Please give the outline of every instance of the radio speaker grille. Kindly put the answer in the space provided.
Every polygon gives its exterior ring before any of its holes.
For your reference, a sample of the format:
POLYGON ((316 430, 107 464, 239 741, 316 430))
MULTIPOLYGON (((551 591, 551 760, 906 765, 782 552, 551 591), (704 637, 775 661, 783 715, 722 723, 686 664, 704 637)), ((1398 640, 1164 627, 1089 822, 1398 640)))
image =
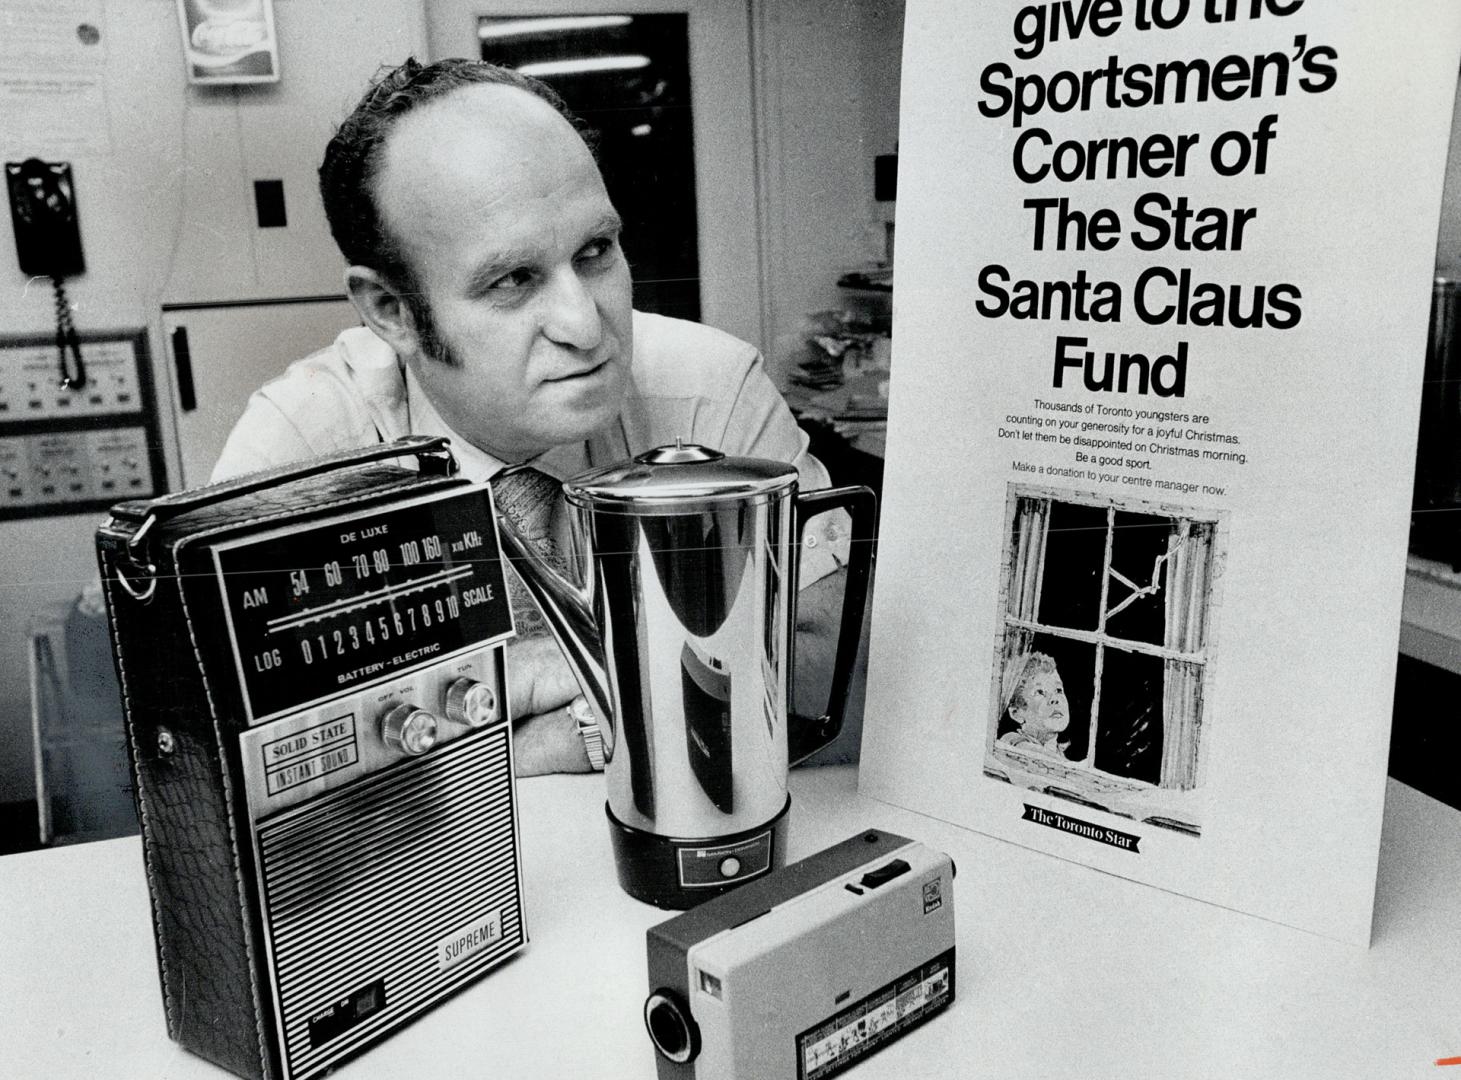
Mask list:
POLYGON ((286 1077, 301 1078, 338 1062, 512 954, 525 943, 508 730, 505 724, 452 742, 438 750, 261 823, 257 829, 266 927, 277 992, 276 1001, 286 1077))

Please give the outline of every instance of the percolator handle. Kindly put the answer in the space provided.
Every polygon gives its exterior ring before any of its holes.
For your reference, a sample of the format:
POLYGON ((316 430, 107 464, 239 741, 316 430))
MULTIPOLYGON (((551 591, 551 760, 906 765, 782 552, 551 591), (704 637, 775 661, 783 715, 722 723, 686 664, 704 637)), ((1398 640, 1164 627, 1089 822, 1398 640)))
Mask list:
POLYGON ((798 493, 795 504, 795 534, 800 548, 807 521, 831 509, 846 508, 852 519, 851 544, 833 676, 826 708, 818 717, 792 716, 788 726, 788 760, 794 765, 832 742, 841 731, 855 663, 860 645, 861 630, 871 576, 876 530, 876 494, 867 486, 849 486, 798 493))

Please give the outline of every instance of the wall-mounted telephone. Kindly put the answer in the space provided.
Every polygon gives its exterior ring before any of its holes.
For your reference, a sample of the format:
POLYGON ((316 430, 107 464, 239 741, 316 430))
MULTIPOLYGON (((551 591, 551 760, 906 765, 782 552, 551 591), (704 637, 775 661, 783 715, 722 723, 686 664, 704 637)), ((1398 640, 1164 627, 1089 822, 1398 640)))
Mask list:
POLYGON ((19 163, 6 163, 5 169, 18 261, 23 274, 50 277, 54 287, 56 308, 56 340, 60 369, 60 383, 65 389, 78 390, 86 385, 85 368, 64 285, 64 278, 84 272, 85 266, 76 211, 70 164, 49 163, 33 158, 19 163))

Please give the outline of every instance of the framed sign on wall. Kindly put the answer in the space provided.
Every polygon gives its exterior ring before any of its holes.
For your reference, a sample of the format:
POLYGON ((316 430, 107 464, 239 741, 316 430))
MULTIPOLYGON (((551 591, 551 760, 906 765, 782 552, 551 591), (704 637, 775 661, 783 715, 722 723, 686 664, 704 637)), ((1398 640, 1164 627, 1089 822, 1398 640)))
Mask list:
POLYGON ((280 77, 278 43, 273 14, 273 0, 177 0, 188 80, 192 84, 234 84, 278 81, 280 77))

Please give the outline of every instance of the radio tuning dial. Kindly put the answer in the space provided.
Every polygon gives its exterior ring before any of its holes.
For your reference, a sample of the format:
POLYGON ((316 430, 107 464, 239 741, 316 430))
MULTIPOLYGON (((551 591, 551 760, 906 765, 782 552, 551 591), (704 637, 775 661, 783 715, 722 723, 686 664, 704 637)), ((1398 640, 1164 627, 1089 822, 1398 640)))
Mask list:
POLYGON ((448 686, 445 696, 445 710, 447 718, 453 722, 476 728, 484 727, 498 719, 498 707, 497 696, 491 686, 470 678, 462 677, 455 680, 448 686))
POLYGON ((381 722, 381 736, 386 745, 401 752, 414 756, 426 753, 435 746, 438 738, 438 720, 436 716, 411 704, 400 704, 386 713, 381 722))

